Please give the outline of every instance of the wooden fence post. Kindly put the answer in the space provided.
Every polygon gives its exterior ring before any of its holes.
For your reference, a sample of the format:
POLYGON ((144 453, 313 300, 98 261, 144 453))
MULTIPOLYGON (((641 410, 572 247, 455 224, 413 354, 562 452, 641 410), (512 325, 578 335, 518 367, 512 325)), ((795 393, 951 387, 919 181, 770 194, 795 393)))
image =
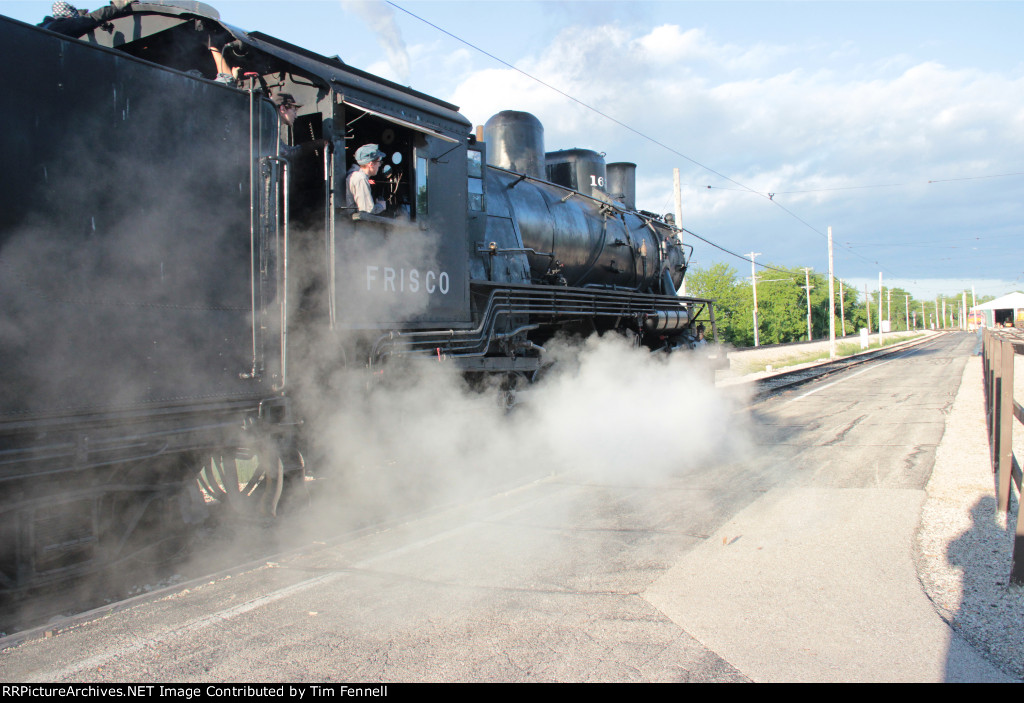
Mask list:
POLYGON ((986 328, 983 332, 983 353, 982 357, 983 371, 983 381, 986 418, 987 423, 991 421, 989 412, 990 408, 991 382, 990 373, 991 361, 990 338, 989 330, 986 328))
POLYGON ((1014 348, 1010 340, 998 340, 998 369, 1000 390, 996 394, 998 405, 998 416, 997 431, 998 439, 996 459, 998 493, 997 497, 998 509, 1005 512, 1009 510, 1011 488, 1013 457, 1012 433, 1014 420, 1013 395, 1014 348))
POLYGON ((989 428, 990 462, 994 473, 998 472, 998 460, 1000 453, 999 441, 1000 437, 999 429, 1001 425, 1000 419, 1002 385, 1000 376, 1001 368, 1001 355, 1002 347, 998 340, 994 336, 990 344, 991 359, 990 368, 991 378, 990 387, 989 414, 990 419, 989 428))
POLYGON ((1011 585, 1024 585, 1024 519, 1021 518, 1024 512, 1018 504, 1018 516, 1016 524, 1010 579, 1011 585))

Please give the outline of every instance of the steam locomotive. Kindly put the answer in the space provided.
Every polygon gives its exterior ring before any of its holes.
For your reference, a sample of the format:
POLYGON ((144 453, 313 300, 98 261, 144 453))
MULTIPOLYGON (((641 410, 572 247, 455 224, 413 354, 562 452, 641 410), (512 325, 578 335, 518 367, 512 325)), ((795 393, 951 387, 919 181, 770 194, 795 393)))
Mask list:
POLYGON ((15 102, 0 117, 0 149, 8 163, 0 173, 0 385, 0 592, 49 583, 156 550, 168 526, 202 520, 209 502, 231 506, 251 499, 271 514, 303 472, 303 393, 314 391, 301 380, 339 367, 378 370, 399 359, 451 364, 465 374, 528 381, 545 367, 545 345, 557 334, 622 333, 655 352, 694 346, 715 323, 710 301, 676 296, 688 262, 673 225, 634 206, 633 164, 608 164, 594 151, 545 152, 541 124, 527 113, 501 112, 476 131, 453 105, 263 34, 230 27, 207 4, 169 1, 133 3, 130 12, 75 38, 0 17, 0 38, 10 58, 6 93, 15 102), (359 145, 380 144, 386 169, 376 183, 385 211, 373 215, 346 207, 345 178, 359 145), (282 122, 272 98, 287 94, 301 107, 291 125, 282 122), (231 80, 218 82, 217 51, 232 70, 231 80))

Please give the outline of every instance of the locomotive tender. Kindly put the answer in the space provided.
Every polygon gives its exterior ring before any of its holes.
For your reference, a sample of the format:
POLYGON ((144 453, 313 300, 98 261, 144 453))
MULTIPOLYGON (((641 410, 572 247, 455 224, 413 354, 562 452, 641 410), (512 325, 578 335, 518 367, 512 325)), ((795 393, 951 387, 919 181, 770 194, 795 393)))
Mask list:
POLYGON ((581 150, 545 154, 540 123, 526 113, 499 113, 477 135, 455 106, 257 32, 245 32, 222 23, 215 9, 200 2, 135 3, 130 13, 75 39, 0 17, 0 30, 9 61, 7 93, 14 102, 1 117, 0 150, 9 160, 0 177, 0 384, 0 591, 10 592, 106 566, 159 546, 153 530, 202 518, 202 496, 228 505, 259 494, 268 512, 303 471, 299 434, 303 388, 296 372, 341 366, 379 368, 390 359, 426 357, 474 374, 528 379, 544 366, 544 344, 560 331, 580 335, 618 331, 655 351, 692 346, 714 319, 709 301, 676 296, 687 263, 675 229, 659 217, 634 209, 632 164, 605 165, 600 155, 581 150), (377 182, 388 209, 377 216, 345 209, 345 177, 357 147, 380 143, 388 170, 377 182), (302 107, 290 128, 280 121, 271 97, 290 93, 302 107), (219 83, 210 47, 218 48, 239 77, 236 85, 219 83), (260 463, 247 486, 238 480, 238 462, 253 456, 260 463))

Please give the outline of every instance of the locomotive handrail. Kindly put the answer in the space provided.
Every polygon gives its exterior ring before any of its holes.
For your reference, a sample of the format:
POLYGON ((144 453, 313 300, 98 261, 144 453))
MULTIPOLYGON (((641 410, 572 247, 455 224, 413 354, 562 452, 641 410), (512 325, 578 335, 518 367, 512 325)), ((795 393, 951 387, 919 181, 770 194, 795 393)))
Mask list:
POLYGON ((248 377, 255 377, 257 358, 256 309, 256 229, 257 225, 256 198, 256 177, 257 167, 255 141, 255 77, 250 77, 249 96, 249 175, 250 179, 249 188, 250 228, 250 295, 252 323, 252 361, 248 377))
POLYGON ((530 253, 538 256, 554 258, 554 252, 541 252, 529 247, 520 247, 498 248, 493 241, 488 245, 478 245, 477 253, 501 254, 506 253, 530 253))
POLYGON ((287 297, 288 287, 287 273, 288 269, 288 255, 290 208, 289 188, 290 184, 290 168, 287 160, 281 157, 273 156, 267 160, 279 163, 282 170, 281 187, 283 191, 283 224, 275 216, 275 240, 279 245, 279 255, 277 259, 279 274, 279 288, 277 295, 280 301, 280 323, 281 327, 280 336, 280 382, 274 390, 284 390, 287 385, 287 339, 288 321, 287 317, 288 301, 287 297))
POLYGON ((324 149, 325 171, 325 236, 326 262, 328 286, 328 305, 329 329, 334 330, 336 326, 336 269, 335 264, 336 250, 336 209, 334 205, 335 194, 334 189, 334 149, 324 149))

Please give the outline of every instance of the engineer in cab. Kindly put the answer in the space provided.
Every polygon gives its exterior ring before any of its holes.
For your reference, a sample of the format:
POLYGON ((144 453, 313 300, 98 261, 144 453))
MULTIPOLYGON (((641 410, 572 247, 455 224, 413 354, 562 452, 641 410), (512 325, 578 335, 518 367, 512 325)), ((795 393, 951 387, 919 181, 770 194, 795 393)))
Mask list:
POLYGON ((370 187, 370 179, 377 175, 385 154, 380 151, 377 144, 366 144, 357 149, 355 156, 355 162, 349 170, 346 181, 346 206, 364 212, 376 215, 384 211, 385 203, 381 200, 374 200, 370 187))

